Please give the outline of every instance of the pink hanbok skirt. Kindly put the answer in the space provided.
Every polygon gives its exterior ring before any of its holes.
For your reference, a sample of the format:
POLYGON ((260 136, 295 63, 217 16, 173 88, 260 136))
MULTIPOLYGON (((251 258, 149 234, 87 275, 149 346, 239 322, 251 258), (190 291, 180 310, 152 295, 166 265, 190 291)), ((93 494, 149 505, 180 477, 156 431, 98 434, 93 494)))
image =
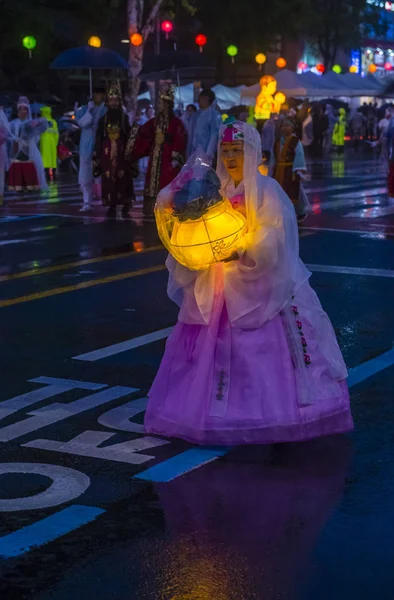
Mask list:
POLYGON ((316 295, 307 281, 299 290, 289 307, 261 327, 254 329, 242 329, 231 326, 228 318, 222 290, 216 292, 211 320, 209 326, 185 324, 179 321, 167 342, 165 353, 157 375, 149 394, 149 400, 145 418, 145 431, 150 434, 181 438, 193 443, 208 445, 259 444, 298 441, 348 431, 353 428, 346 377, 347 373, 331 324, 316 295))

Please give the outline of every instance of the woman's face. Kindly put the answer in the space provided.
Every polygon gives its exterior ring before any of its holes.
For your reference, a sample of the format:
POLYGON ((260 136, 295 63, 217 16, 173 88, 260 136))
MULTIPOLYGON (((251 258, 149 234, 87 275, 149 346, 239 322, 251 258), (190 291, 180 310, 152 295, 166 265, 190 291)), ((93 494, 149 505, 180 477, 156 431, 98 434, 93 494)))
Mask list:
POLYGON ((18 110, 18 116, 20 120, 25 120, 28 116, 28 111, 27 107, 23 106, 20 106, 18 110))
POLYGON ((241 141, 237 141, 235 142, 226 142, 222 143, 221 147, 222 153, 222 160, 225 167, 228 173, 235 182, 243 181, 244 157, 244 143, 241 141))

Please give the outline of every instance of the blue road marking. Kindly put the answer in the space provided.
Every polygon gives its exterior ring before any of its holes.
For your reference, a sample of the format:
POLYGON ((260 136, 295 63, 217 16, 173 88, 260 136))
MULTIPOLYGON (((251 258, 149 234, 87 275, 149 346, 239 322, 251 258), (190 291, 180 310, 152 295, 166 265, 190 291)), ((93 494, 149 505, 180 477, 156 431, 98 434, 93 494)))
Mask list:
POLYGON ((135 476, 135 478, 157 482, 168 482, 190 471, 215 460, 220 457, 225 455, 231 448, 217 448, 194 448, 186 451, 150 468, 135 476))
POLYGON ((348 386, 351 387, 361 382, 394 364, 394 348, 389 351, 365 363, 359 365, 359 366, 349 370, 348 386))
POLYGON ((47 217, 49 215, 28 215, 26 216, 5 216, 0 218, 0 223, 3 223, 15 221, 22 221, 34 219, 43 218, 47 217))
POLYGON ((96 507, 92 507, 79 505, 72 505, 64 509, 31 525, 22 528, 14 532, 0 538, 0 557, 7 558, 17 557, 58 538, 92 521, 97 517, 105 512, 105 511, 96 507))

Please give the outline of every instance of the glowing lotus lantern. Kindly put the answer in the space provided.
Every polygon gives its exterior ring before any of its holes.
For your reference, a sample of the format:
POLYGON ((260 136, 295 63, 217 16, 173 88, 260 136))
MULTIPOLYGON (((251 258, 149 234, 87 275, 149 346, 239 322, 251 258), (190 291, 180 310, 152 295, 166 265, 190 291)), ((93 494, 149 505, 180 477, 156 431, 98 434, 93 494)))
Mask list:
POLYGON ((164 245, 173 257, 182 265, 192 270, 202 270, 215 263, 223 261, 230 257, 242 244, 241 240, 246 232, 246 222, 242 214, 233 209, 230 202, 220 196, 219 191, 220 183, 213 169, 209 169, 208 174, 199 180, 194 179, 190 180, 180 189, 175 194, 172 205, 163 210, 159 200, 155 208, 155 214, 159 235, 164 245))
POLYGON ((271 113, 279 113, 282 105, 286 99, 283 93, 279 92, 277 94, 277 81, 273 76, 266 74, 260 80, 261 91, 256 100, 255 111, 255 120, 265 120, 270 118, 271 113))

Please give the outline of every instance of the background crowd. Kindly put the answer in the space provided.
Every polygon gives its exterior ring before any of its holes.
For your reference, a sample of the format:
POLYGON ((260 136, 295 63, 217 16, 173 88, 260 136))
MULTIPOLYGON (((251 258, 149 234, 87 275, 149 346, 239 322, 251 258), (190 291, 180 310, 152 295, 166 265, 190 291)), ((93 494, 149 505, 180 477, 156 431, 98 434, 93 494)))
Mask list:
POLYGON ((115 215, 117 206, 122 206, 123 216, 127 217, 134 198, 135 179, 144 190, 144 216, 151 216, 158 192, 175 177, 188 157, 201 148, 211 162, 215 162, 220 124, 228 118, 246 122, 256 127, 261 137, 262 147, 262 163, 266 165, 266 171, 279 181, 293 201, 299 220, 305 218, 307 202, 301 183, 306 171, 305 157, 318 160, 332 152, 343 153, 346 139, 357 153, 362 142, 379 148, 381 157, 389 164, 392 155, 393 123, 393 106, 363 105, 357 109, 348 109, 344 105, 304 101, 298 104, 293 100, 278 113, 272 113, 269 119, 255 122, 253 110, 239 105, 222 115, 212 89, 203 89, 196 103, 183 107, 174 105, 175 89, 171 84, 162 88, 157 113, 152 105, 146 104, 134 114, 127 113, 123 105, 122 92, 116 81, 108 90, 97 88, 87 105, 79 107, 57 119, 53 117, 50 106, 42 106, 38 109, 30 105, 26 97, 19 98, 14 117, 0 107, 0 201, 2 205, 5 188, 12 192, 46 191, 50 183, 56 180, 58 168, 67 171, 77 171, 83 198, 82 212, 92 212, 95 200, 101 200, 108 209, 108 216, 115 215))

